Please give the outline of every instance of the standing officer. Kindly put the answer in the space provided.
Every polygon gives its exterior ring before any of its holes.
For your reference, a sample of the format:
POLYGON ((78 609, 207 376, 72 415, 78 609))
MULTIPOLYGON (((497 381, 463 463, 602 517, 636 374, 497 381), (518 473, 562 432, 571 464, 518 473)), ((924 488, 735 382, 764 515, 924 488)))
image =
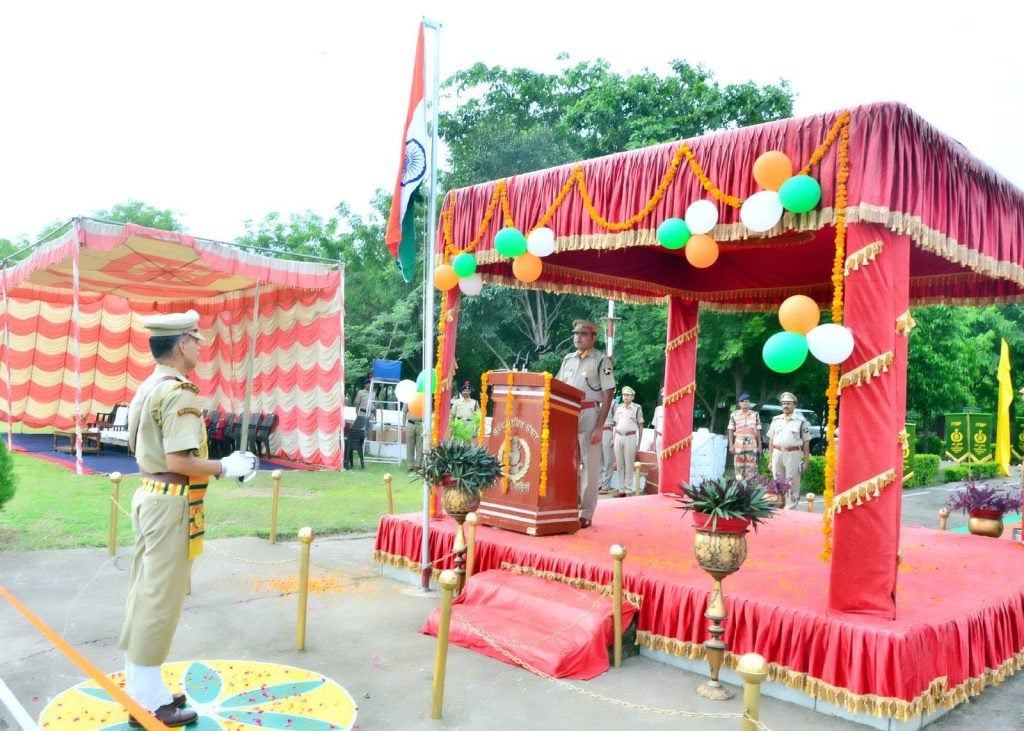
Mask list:
POLYGON ((372 421, 374 410, 371 391, 371 378, 365 378, 362 384, 361 390, 357 392, 354 405, 357 421, 360 416, 365 416, 367 422, 372 421))
POLYGON ((801 476, 809 462, 809 450, 810 438, 808 425, 803 416, 795 412, 796 396, 789 392, 783 392, 779 399, 783 412, 773 418, 768 431, 767 438, 771 454, 771 467, 773 478, 790 478, 792 485, 790 493, 786 499, 786 508, 795 507, 800 491, 801 476))
POLYGON ((575 350, 564 357, 556 378, 583 391, 584 395, 578 422, 578 453, 579 457, 578 484, 578 497, 580 508, 580 526, 587 529, 592 523, 598 497, 598 482, 601 460, 602 426, 607 418, 615 388, 612 362, 605 354, 595 348, 598 330, 594 323, 586 320, 574 320, 572 333, 575 350))
POLYGON ((633 472, 636 453, 642 432, 644 419, 640 405, 634 402, 635 391, 627 386, 621 390, 623 402, 614 409, 614 448, 619 478, 619 498, 633 494, 633 472))
MULTIPOLYGON (((185 708, 185 694, 171 694, 162 679, 161 664, 166 660, 184 602, 192 559, 201 552, 204 522, 203 500, 209 476, 250 478, 256 474, 259 459, 249 452, 235 452, 220 460, 208 460, 206 433, 196 386, 186 378, 199 361, 199 343, 206 341, 198 330, 199 314, 191 310, 182 314, 167 314, 149 318, 145 324, 150 333, 150 348, 157 364, 152 374, 141 384, 130 404, 128 420, 129 440, 141 472, 141 483, 132 500, 132 523, 135 536, 126 612, 118 646, 126 652, 126 692, 167 727, 184 726, 197 720, 197 712, 185 708)), ((128 724, 134 727, 141 725, 131 716, 128 724)))
POLYGON ((461 387, 460 396, 451 402, 451 416, 466 422, 471 421, 474 415, 479 409, 479 403, 471 397, 471 385, 469 381, 465 381, 461 387))
POLYGON ((601 460, 601 467, 599 483, 599 494, 604 494, 612 492, 612 478, 615 471, 614 432, 614 418, 615 402, 614 402, 602 427, 601 460))
POLYGON ((422 456, 422 424, 421 419, 412 416, 408 410, 408 403, 402 408, 406 418, 405 427, 407 470, 413 471, 421 466, 422 456))

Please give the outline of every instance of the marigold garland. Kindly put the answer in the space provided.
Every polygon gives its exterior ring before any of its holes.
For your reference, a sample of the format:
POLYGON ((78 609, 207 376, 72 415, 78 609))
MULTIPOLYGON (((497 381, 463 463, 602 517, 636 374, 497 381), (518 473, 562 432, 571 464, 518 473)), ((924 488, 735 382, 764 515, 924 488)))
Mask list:
POLYGON ((488 401, 488 383, 491 371, 486 371, 481 375, 480 398, 480 412, 481 416, 478 433, 478 444, 483 446, 485 442, 486 432, 486 413, 488 401))
POLYGON ((540 458, 539 497, 546 497, 546 492, 548 473, 549 435, 551 382, 553 376, 548 372, 544 372, 545 380, 542 407, 540 458))
MULTIPOLYGON (((807 174, 810 168, 821 160, 838 135, 839 139, 835 205, 836 228, 835 239, 835 250, 832 273, 833 294, 831 312, 834 324, 843 324, 843 314, 847 191, 847 183, 849 175, 849 133, 850 113, 845 111, 840 114, 825 140, 800 173, 807 174)), ((831 560, 833 531, 832 508, 835 492, 836 466, 835 440, 831 436, 835 434, 839 393, 839 382, 840 366, 836 364, 829 367, 829 383, 827 392, 828 414, 826 424, 827 444, 824 469, 824 499, 825 507, 822 520, 824 543, 821 559, 827 561, 831 560)))
MULTIPOLYGON (((447 297, 443 297, 441 301, 441 314, 438 325, 436 359, 433 371, 434 375, 433 394, 432 393, 433 407, 431 417, 431 442, 435 447, 440 441, 439 425, 440 421, 440 404, 442 388, 442 358, 444 341, 446 329, 445 325, 447 318, 447 297)), ((430 388, 431 384, 427 383, 426 388, 430 388)))
POLYGON ((507 494, 509 487, 510 479, 509 475, 510 469, 510 461, 512 432, 513 394, 514 371, 509 370, 507 378, 507 389, 505 409, 505 430, 503 446, 502 466, 503 464, 502 492, 507 494))

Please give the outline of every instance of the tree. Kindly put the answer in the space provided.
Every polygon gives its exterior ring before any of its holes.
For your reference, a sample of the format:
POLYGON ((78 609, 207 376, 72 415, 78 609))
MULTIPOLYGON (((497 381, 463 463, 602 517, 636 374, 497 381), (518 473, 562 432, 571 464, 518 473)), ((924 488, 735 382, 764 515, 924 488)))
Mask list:
POLYGON ((174 212, 168 209, 157 209, 145 203, 135 200, 129 200, 124 203, 115 204, 111 209, 94 211, 93 215, 98 218, 110 221, 131 223, 157 229, 171 231, 180 231, 184 229, 177 219, 174 212))

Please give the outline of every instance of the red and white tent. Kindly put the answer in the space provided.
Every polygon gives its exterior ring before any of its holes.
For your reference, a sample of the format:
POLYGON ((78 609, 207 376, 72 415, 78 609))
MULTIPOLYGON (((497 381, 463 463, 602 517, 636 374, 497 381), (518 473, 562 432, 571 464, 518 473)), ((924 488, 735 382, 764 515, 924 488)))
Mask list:
MULTIPOLYGON (((930 303, 979 304, 1024 301, 1024 193, 902 104, 885 103, 706 135, 449 191, 440 216, 436 249, 443 262, 462 252, 473 252, 484 280, 500 284, 667 305, 666 420, 660 484, 670 492, 689 474, 699 307, 773 310, 792 294, 808 295, 853 330, 855 345, 852 356, 831 374, 830 398, 841 397, 840 423, 843 444, 836 460, 835 486, 823 528, 833 551, 829 608, 891 618, 895 612, 906 389, 907 335, 914 328, 909 306, 930 303), (797 172, 806 172, 821 184, 821 204, 806 214, 787 213, 766 233, 754 233, 741 221, 741 206, 759 190, 752 173, 755 161, 766 151, 784 152, 797 172), (718 244, 718 260, 707 269, 692 266, 683 250, 668 250, 658 244, 656 228, 669 217, 684 218, 690 203, 711 200, 719 215, 711 234, 718 244), (527 233, 542 225, 553 229, 556 246, 536 280, 526 284, 513 277, 512 262, 494 249, 495 234, 508 225, 527 233)), ((439 385, 450 388, 460 293, 457 288, 448 292, 443 305, 439 385)), ((447 393, 439 393, 440 424, 445 424, 447 393)))
POLYGON ((208 341, 194 377, 208 409, 241 412, 245 407, 250 343, 255 339, 250 411, 275 412, 280 418, 270 445, 274 454, 334 469, 340 468, 343 388, 343 274, 322 264, 276 259, 240 250, 231 245, 141 226, 77 218, 21 262, 5 265, 2 273, 3 341, 0 345, 0 418, 27 426, 72 429, 87 417, 129 400, 154 367, 143 319, 150 314, 194 309, 200 313, 200 328, 208 341))

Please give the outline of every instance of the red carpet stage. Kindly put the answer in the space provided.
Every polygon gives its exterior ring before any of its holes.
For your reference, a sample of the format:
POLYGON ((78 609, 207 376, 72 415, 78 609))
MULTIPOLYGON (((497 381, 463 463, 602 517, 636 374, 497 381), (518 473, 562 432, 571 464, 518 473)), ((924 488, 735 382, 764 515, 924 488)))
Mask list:
MULTIPOLYGON (((770 662, 770 679, 852 711, 906 720, 963 702, 1024 667, 1024 545, 910 526, 900 528, 901 555, 895 622, 861 615, 826 613, 830 566, 818 558, 822 548, 821 515, 787 510, 748 536, 748 557, 742 568, 723 582, 729 618, 725 623, 730 667, 741 654, 757 651, 770 662)), ((660 495, 600 501, 594 526, 571 535, 536 537, 485 527, 477 528, 476 572, 501 567, 541 575, 583 587, 612 584, 611 544, 621 544, 628 550, 624 565, 624 592, 640 601, 637 636, 639 645, 683 657, 702 658, 708 623, 704 616, 712 581, 697 565, 692 552, 693 520, 676 509, 676 500, 660 495)), ((376 540, 375 561, 420 571, 421 514, 384 516, 376 540)), ((432 559, 450 556, 456 523, 444 517, 431 522, 430 547, 432 559)), ((436 571, 451 567, 450 557, 436 563, 436 571)))

